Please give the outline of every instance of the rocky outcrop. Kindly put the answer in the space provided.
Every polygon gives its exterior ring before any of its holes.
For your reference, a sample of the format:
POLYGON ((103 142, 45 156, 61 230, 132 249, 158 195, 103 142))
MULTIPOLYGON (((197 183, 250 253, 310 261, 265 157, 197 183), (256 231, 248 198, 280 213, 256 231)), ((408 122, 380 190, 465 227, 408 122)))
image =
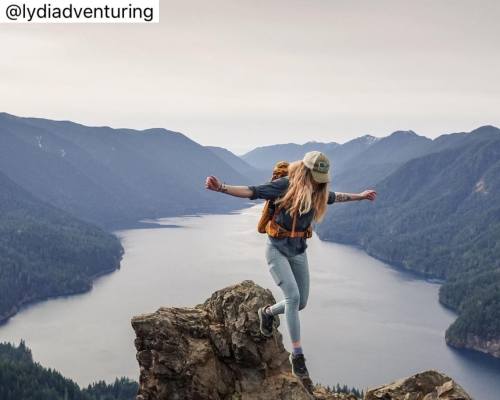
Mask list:
POLYGON ((381 387, 369 390, 365 396, 365 400, 471 400, 471 398, 457 383, 447 376, 436 371, 426 371, 381 387))
MULTIPOLYGON (((135 343, 140 370, 140 387, 137 400, 304 400, 308 399, 327 400, 356 400, 355 396, 335 393, 319 385, 315 385, 311 395, 304 385, 292 374, 287 352, 284 348, 281 335, 277 329, 273 337, 267 338, 260 334, 257 311, 260 306, 275 302, 271 292, 260 287, 249 280, 216 292, 205 302, 192 308, 161 308, 154 313, 137 316, 132 319, 132 325, 136 335, 135 343)), ((470 400, 460 387, 448 378, 436 372, 430 371, 387 386, 378 388, 368 392, 366 399, 403 400, 470 400)))
MULTIPOLYGON (((182 400, 186 399, 241 400, 268 400, 284 399, 303 400, 312 398, 299 381, 292 374, 287 352, 283 346, 281 334, 277 330, 272 338, 265 338, 260 334, 257 311, 260 306, 275 302, 271 292, 260 287, 248 280, 239 284, 217 291, 204 303, 192 308, 161 308, 154 313, 134 317, 131 322, 137 337, 135 342, 140 370, 140 388, 137 400, 182 400)), ((314 398, 326 400, 356 398, 333 393, 318 386, 314 398)))
POLYGON ((456 337, 448 332, 447 331, 446 338, 446 343, 451 346, 460 349, 466 349, 478 351, 492 356, 500 359, 500 338, 494 339, 486 339, 481 337, 477 335, 471 334, 464 335, 466 338, 460 337, 456 337))

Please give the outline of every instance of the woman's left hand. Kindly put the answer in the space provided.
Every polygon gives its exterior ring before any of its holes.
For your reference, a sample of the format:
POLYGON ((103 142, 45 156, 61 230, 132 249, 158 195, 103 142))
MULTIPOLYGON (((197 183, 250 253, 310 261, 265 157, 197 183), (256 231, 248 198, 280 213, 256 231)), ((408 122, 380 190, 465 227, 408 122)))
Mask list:
POLYGON ((362 199, 373 201, 376 199, 377 193, 375 190, 366 190, 361 193, 360 192, 360 196, 362 197, 362 199))

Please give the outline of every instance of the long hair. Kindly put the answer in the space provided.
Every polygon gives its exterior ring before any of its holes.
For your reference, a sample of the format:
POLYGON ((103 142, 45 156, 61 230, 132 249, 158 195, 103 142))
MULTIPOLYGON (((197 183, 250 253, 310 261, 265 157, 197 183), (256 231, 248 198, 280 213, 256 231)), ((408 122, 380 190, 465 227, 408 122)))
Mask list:
POLYGON ((316 183, 313 179, 310 169, 306 167, 302 161, 295 161, 289 165, 288 169, 289 173, 289 186, 284 196, 276 201, 277 205, 284 208, 291 215, 303 215, 314 209, 314 222, 320 222, 324 216, 327 210, 328 192, 328 183, 316 183))

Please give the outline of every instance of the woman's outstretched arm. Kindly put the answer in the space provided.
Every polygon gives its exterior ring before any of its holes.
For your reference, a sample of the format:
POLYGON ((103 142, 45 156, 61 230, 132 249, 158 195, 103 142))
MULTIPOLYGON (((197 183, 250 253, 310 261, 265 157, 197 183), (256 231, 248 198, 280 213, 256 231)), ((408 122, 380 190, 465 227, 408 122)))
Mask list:
POLYGON ((335 198, 334 203, 341 202, 347 202, 351 201, 368 200, 373 201, 377 198, 376 197, 377 194, 375 190, 366 190, 362 192, 357 194, 353 193, 349 193, 335 192, 335 198))
POLYGON ((206 178, 205 186, 207 189, 227 194, 237 197, 244 198, 249 198, 253 195, 253 191, 247 186, 234 186, 223 183, 217 178, 214 176, 210 176, 206 178))

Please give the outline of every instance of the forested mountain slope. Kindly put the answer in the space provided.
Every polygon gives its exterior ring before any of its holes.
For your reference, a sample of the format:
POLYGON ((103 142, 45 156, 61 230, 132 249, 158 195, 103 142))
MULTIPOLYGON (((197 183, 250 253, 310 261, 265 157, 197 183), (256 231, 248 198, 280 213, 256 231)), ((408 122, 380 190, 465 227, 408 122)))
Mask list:
POLYGON ((0 172, 0 322, 12 315, 24 304, 49 297, 86 291, 91 287, 92 277, 118 268, 123 250, 117 238, 95 226, 78 220, 66 213, 40 201, 13 182, 0 172))
MULTIPOLYGON (((475 336, 483 340, 500 341, 500 283, 498 271, 500 267, 500 134, 489 137, 469 136, 467 144, 417 158, 409 161, 375 186, 379 194, 376 203, 362 203, 355 206, 338 205, 331 210, 324 223, 317 229, 321 238, 360 246, 373 256, 403 268, 448 281, 441 289, 441 302, 459 311, 460 316, 448 333, 449 342, 456 345, 472 347, 467 338, 475 336)), ((492 352, 477 345, 477 349, 492 352)), ((500 350, 494 354, 500 356, 500 350)))

